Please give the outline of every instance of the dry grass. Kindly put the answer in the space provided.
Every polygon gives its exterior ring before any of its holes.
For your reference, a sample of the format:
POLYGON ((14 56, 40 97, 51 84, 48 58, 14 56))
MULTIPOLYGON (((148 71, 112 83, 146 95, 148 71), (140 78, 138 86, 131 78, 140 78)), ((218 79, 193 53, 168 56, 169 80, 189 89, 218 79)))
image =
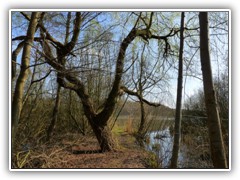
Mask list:
POLYGON ((22 152, 18 151, 18 152, 14 154, 12 168, 68 168, 132 168, 146 168, 146 160, 148 156, 147 152, 139 148, 132 143, 132 137, 125 133, 119 137, 119 142, 121 146, 120 150, 113 152, 100 153, 98 144, 95 138, 91 137, 84 137, 77 135, 69 134, 59 141, 60 137, 51 141, 51 142, 47 144, 43 144, 35 148, 22 152), (59 142, 55 143, 57 139, 59 142))
POLYGON ((182 147, 185 151, 185 155, 184 168, 213 168, 212 162, 211 159, 209 141, 209 136, 207 126, 205 122, 204 121, 200 121, 194 120, 196 121, 183 121, 183 126, 182 132, 183 130, 182 139, 182 147))
POLYGON ((130 134, 132 134, 134 132, 133 123, 133 119, 130 117, 129 116, 125 126, 125 131, 130 134))

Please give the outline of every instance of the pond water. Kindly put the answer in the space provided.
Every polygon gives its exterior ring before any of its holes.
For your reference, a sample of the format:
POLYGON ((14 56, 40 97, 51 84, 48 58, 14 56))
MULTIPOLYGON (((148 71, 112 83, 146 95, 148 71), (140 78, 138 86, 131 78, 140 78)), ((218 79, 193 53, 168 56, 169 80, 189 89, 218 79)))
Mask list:
MULTIPOLYGON (((152 152, 156 154, 157 158, 157 162, 159 167, 162 168, 168 168, 170 163, 172 153, 173 141, 174 138, 173 137, 170 133, 169 127, 168 127, 163 130, 157 131, 153 131, 148 134, 149 136, 149 143, 145 146, 147 150, 152 152)), ((184 150, 184 146, 182 147, 179 153, 178 162, 178 167, 182 167, 184 163, 185 155, 184 150)))

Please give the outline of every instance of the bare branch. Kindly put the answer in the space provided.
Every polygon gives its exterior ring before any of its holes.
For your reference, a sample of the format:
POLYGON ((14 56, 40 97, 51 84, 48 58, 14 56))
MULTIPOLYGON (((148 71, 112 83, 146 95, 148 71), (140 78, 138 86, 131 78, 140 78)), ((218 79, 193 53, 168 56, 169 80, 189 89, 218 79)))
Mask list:
POLYGON ((121 86, 121 88, 120 89, 126 93, 130 95, 135 96, 137 97, 145 103, 151 106, 158 107, 162 105, 163 104, 150 102, 149 101, 140 96, 138 92, 135 92, 130 90, 126 87, 125 86, 121 86))
POLYGON ((33 84, 41 81, 48 77, 52 71, 51 69, 45 76, 39 79, 32 81, 31 84, 33 84))
MULTIPOLYGON (((142 12, 141 11, 139 16, 138 14, 138 18, 136 22, 135 23, 134 27, 132 28, 136 28, 137 25, 141 17, 142 12)), ((135 14, 136 15, 133 11, 132 14, 135 14)))
MULTIPOLYGON (((38 27, 40 27, 43 32, 46 33, 46 37, 45 38, 49 40, 55 44, 56 45, 60 47, 64 45, 58 41, 50 35, 50 34, 44 26, 41 21, 38 23, 38 27)), ((28 20, 30 20, 30 17, 23 12, 20 13, 28 20)))
POLYGON ((151 27, 153 18, 154 12, 151 12, 149 24, 148 23, 147 29, 150 29, 151 27))
MULTIPOLYGON (((13 37, 12 41, 21 41, 26 39, 26 36, 18 36, 14 38, 13 37)), ((36 41, 41 42, 39 41, 43 38, 39 37, 34 37, 34 41, 36 41)))
POLYGON ((23 41, 19 43, 17 47, 12 53, 12 80, 16 75, 16 66, 17 62, 16 62, 18 54, 19 54, 23 47, 25 43, 25 41, 23 41))

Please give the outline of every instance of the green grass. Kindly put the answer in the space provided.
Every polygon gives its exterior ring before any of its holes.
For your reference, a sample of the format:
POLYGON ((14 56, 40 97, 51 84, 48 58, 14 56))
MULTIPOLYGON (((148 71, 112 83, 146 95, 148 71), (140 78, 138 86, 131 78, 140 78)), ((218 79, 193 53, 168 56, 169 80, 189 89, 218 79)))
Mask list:
POLYGON ((113 129, 112 128, 112 132, 116 135, 119 135, 125 132, 124 127, 116 125, 115 125, 113 129))

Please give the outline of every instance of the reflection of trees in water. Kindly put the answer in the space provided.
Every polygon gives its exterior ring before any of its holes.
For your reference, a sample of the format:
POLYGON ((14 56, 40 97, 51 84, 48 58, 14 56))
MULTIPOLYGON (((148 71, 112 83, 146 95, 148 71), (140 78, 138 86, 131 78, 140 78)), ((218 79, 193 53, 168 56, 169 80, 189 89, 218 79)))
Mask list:
POLYGON ((156 156, 158 166, 161 168, 166 168, 168 167, 172 152, 173 138, 170 134, 169 128, 168 127, 165 129, 160 131, 156 131, 149 133, 149 136, 150 142, 147 146, 147 148, 148 150, 153 152, 156 156))
MULTIPOLYGON (((184 117, 182 123, 181 145, 179 158, 178 161, 180 168, 213 168, 211 159, 209 143, 209 138, 207 126, 207 122, 205 117, 196 117, 190 116, 188 117, 184 117)), ((148 143, 146 143, 146 149, 153 152, 157 157, 157 163, 160 168, 168 168, 170 159, 172 154, 173 138, 173 131, 172 127, 169 123, 168 126, 164 126, 160 126, 161 130, 157 131, 153 131, 149 133, 148 143), (161 127, 166 127, 164 129, 161 127)), ((165 123, 167 122, 162 121, 165 123)))

